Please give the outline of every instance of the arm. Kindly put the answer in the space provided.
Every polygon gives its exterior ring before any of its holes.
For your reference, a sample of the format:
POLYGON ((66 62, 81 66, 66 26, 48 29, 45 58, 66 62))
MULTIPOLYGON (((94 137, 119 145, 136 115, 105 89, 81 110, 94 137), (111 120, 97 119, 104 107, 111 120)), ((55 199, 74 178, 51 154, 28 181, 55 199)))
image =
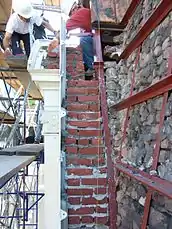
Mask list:
POLYGON ((53 33, 54 33, 54 34, 58 40, 60 39, 59 34, 59 32, 53 29, 53 28, 50 24, 50 23, 43 19, 42 25, 47 29, 53 33))
POLYGON ((43 19, 42 25, 47 29, 52 32, 54 33, 55 29, 54 31, 53 27, 50 25, 51 24, 43 19))
POLYGON ((10 47, 11 40, 12 34, 8 32, 7 33, 6 31, 5 36, 3 40, 3 44, 5 51, 5 56, 7 54, 11 54, 10 47))

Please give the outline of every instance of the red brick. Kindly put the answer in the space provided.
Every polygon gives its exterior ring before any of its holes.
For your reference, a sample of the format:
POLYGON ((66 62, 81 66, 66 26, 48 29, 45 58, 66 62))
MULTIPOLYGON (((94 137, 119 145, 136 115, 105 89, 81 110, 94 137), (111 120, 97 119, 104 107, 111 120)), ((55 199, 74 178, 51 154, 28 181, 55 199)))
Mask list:
POLYGON ((68 112, 68 114, 67 114, 69 118, 76 119, 78 118, 78 114, 75 112, 68 112))
POLYGON ((82 200, 82 204, 85 205, 91 205, 104 204, 108 203, 108 200, 106 196, 105 198, 101 200, 97 200, 96 198, 92 197, 84 198, 83 196, 82 200))
POLYGON ((94 191, 94 193, 98 195, 101 194, 106 194, 107 192, 107 188, 95 188, 94 191))
POLYGON ((100 100, 99 95, 93 95, 91 96, 78 96, 78 101, 81 102, 99 102, 100 100))
POLYGON ((80 224, 80 217, 78 216, 72 216, 74 217, 69 216, 69 224, 80 224))
POLYGON ((77 129, 68 129, 68 133, 71 135, 78 135, 78 133, 77 129))
POLYGON ((58 65, 56 64, 48 64, 47 68, 50 69, 58 69, 58 65))
POLYGON ((85 178, 81 180, 81 184, 86 185, 96 185, 100 186, 101 185, 106 186, 107 184, 107 178, 85 178))
POLYGON ((84 94, 88 94, 88 93, 86 88, 82 88, 70 87, 71 88, 67 88, 67 93, 68 95, 72 94, 75 95, 84 94))
POLYGON ((97 88, 88 88, 87 91, 88 95, 98 95, 99 93, 99 89, 97 88))
POLYGON ((101 116, 100 112, 94 113, 96 112, 90 113, 85 113, 87 112, 78 114, 78 119, 86 120, 90 120, 99 119, 101 116))
POLYGON ((102 154, 103 152, 103 148, 97 147, 87 147, 85 148, 80 148, 78 153, 80 154, 93 155, 102 154))
POLYGON ((66 138, 65 141, 66 144, 75 144, 76 143, 76 139, 72 138, 66 138))
POLYGON ((93 81, 79 80, 70 80, 69 85, 70 86, 85 87, 98 87, 98 83, 99 85, 98 81, 93 81))
POLYGON ((66 149, 66 153, 70 153, 77 154, 78 148, 77 147, 67 146, 66 149))
POLYGON ((94 218, 91 216, 82 216, 81 219, 82 224, 83 223, 89 224, 92 223, 90 224, 94 223, 94 218))
POLYGON ((48 56, 51 57, 57 57, 57 53, 53 52, 48 52, 48 56))
POLYGON ((73 174, 74 175, 83 176, 86 175, 84 176, 88 175, 92 175, 93 171, 92 169, 86 169, 82 168, 84 169, 80 168, 75 168, 73 169, 68 169, 68 175, 72 175, 73 174))
POLYGON ((105 165, 105 158, 103 157, 98 157, 100 158, 93 159, 92 162, 93 165, 105 165))
POLYGON ((78 145, 89 145, 89 140, 87 139, 79 139, 78 141, 78 145))
POLYGON ((88 195, 92 195, 93 193, 93 189, 67 189, 67 194, 71 196, 76 196, 80 195, 81 196, 88 195))
POLYGON ((100 206, 96 206, 96 211, 95 209, 96 213, 107 213, 107 208, 101 208, 100 206))
POLYGON ((90 104, 88 107, 89 112, 90 111, 94 111, 96 112, 100 111, 100 105, 98 104, 90 104))
POLYGON ((92 207, 83 207, 75 210, 73 209, 69 209, 69 215, 84 215, 93 214, 94 212, 94 208, 92 207))
POLYGON ((82 128, 90 127, 95 128, 100 128, 100 122, 98 121, 70 121, 67 123, 71 126, 76 126, 82 128))
POLYGON ((99 91, 98 89, 94 88, 76 87, 70 87, 68 88, 67 89, 67 94, 70 95, 70 94, 73 95, 98 95, 99 91))
POLYGON ((101 138, 95 138, 97 139, 92 139, 91 142, 92 145, 102 145, 103 143, 103 139, 101 138))
POLYGON ((78 179, 68 179, 67 182, 68 186, 79 186, 80 184, 80 180, 78 179))
POLYGON ((102 134, 102 130, 79 130, 79 136, 80 136, 94 137, 95 135, 95 137, 103 135, 102 134))
POLYGON ((67 106, 67 110, 70 111, 88 111, 88 105, 86 104, 81 104, 77 103, 75 104, 71 104, 67 106))
POLYGON ((67 99, 68 102, 76 102, 77 101, 77 97, 75 96, 68 96, 67 99))
POLYGON ((71 205, 79 205, 81 202, 81 198, 79 197, 70 197, 69 196, 68 201, 71 205))
POLYGON ((91 159, 79 158, 75 158, 71 159, 67 159, 67 164, 69 165, 73 164, 71 165, 80 165, 91 166, 92 164, 92 160, 91 159))
POLYGON ((94 222, 97 224, 101 224, 106 225, 107 224, 109 219, 107 218, 109 217, 95 217, 94 222))

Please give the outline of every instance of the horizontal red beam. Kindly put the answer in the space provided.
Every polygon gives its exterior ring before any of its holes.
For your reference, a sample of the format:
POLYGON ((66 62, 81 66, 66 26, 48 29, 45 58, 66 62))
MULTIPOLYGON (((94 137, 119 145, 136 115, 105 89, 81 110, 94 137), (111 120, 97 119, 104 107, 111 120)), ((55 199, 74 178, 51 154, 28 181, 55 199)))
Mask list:
POLYGON ((116 104, 111 107, 112 108, 118 111, 129 107, 143 102, 147 100, 160 95, 172 89, 172 75, 168 75, 170 76, 165 77, 161 80, 149 87, 142 91, 137 93, 137 94, 131 96, 116 104))
POLYGON ((132 0, 132 1, 129 6, 120 24, 125 26, 129 23, 128 22, 134 13, 138 5, 140 4, 141 0, 132 0))
POLYGON ((121 172, 132 178, 133 178, 139 182, 140 182, 144 185, 148 187, 153 191, 159 192, 160 193, 170 198, 172 198, 172 183, 170 182, 155 176, 150 176, 149 174, 139 170, 139 169, 134 168, 123 163, 120 162, 115 164, 115 167, 121 172))
POLYGON ((172 9, 172 0, 162 0, 155 10, 144 24, 138 32, 134 38, 128 45, 125 50, 121 53, 120 58, 121 59, 127 59, 134 50, 141 45, 141 44, 150 34, 160 23, 168 14, 172 9))

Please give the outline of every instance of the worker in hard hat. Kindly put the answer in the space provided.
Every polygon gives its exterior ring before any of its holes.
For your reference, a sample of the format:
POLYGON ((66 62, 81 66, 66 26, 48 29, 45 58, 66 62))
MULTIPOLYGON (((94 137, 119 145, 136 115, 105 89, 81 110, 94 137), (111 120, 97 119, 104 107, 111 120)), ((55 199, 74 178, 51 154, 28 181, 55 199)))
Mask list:
POLYGON ((13 8, 14 12, 10 17, 7 23, 5 36, 3 40, 3 44, 5 51, 5 55, 16 55, 23 54, 23 50, 20 42, 23 41, 25 52, 28 58, 29 57, 31 49, 32 42, 33 26, 35 24, 38 26, 42 25, 47 29, 54 33, 56 36, 56 32, 48 22, 43 19, 43 17, 36 15, 30 1, 28 0, 23 0, 21 4, 21 0, 16 0, 14 1, 13 2, 13 8))
POLYGON ((83 34, 84 35, 80 37, 80 45, 82 49, 83 55, 83 61, 85 66, 86 72, 86 76, 92 76, 94 72, 94 65, 93 67, 94 59, 93 42, 93 38, 91 34, 91 13, 90 9, 84 7, 82 3, 78 4, 75 4, 73 8, 71 10, 69 14, 70 18, 68 20, 66 24, 67 31, 68 31, 79 28, 82 30, 83 34), (85 36, 84 33, 90 33, 90 35, 85 36))

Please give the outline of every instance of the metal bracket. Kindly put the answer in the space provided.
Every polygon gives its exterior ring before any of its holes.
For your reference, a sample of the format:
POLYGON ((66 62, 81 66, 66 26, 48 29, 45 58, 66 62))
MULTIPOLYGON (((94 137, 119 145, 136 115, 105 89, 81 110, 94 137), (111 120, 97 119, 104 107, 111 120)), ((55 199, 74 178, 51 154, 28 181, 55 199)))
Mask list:
POLYGON ((61 118, 65 117, 67 114, 66 109, 62 108, 61 109, 61 118))
POLYGON ((60 212, 60 220, 63 221, 67 216, 67 212, 65 212, 65 211, 61 209, 60 212))

